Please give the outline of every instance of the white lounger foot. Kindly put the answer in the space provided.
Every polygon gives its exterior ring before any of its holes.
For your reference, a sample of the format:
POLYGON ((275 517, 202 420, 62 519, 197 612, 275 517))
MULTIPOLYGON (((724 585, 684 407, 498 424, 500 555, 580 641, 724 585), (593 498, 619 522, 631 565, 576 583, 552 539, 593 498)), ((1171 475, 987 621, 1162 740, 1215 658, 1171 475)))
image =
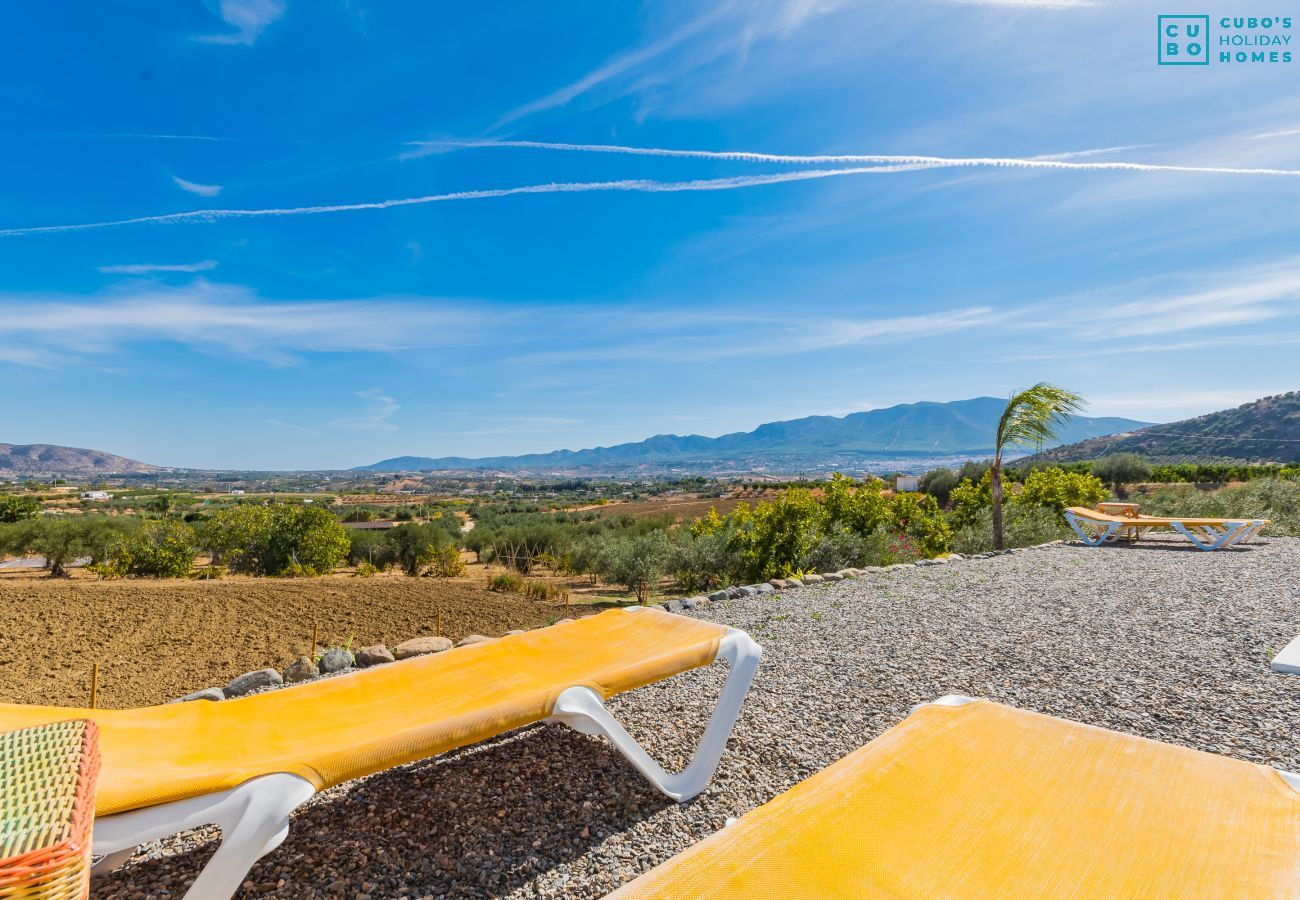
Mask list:
POLYGON ((717 766, 754 676, 762 652, 761 648, 743 632, 732 630, 722 641, 717 656, 728 661, 731 671, 694 756, 686 769, 676 774, 667 773, 621 725, 609 712, 598 694, 586 687, 570 687, 558 696, 550 721, 562 723, 582 733, 605 735, 645 778, 660 791, 677 802, 685 802, 700 793, 707 785, 717 766))

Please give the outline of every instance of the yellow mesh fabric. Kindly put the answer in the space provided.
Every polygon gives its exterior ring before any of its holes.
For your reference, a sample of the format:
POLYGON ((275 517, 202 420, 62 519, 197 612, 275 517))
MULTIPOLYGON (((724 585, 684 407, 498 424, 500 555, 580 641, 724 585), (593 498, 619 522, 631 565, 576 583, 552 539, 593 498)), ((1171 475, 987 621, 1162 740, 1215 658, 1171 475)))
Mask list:
POLYGON ((1273 769, 980 701, 961 707, 927 706, 864 747, 615 893, 611 898, 712 898, 1019 897, 1294 897, 1300 894, 1300 798, 1273 769))
POLYGON ((0 704, 0 731, 73 718, 93 719, 100 727, 102 761, 96 811, 103 815, 227 789, 259 775, 284 771, 305 777, 319 789, 468 744, 547 718, 559 693, 570 686, 587 686, 606 697, 712 662, 726 627, 650 609, 612 610, 580 620, 279 691, 221 702, 199 701, 129 710, 99 710, 0 704))

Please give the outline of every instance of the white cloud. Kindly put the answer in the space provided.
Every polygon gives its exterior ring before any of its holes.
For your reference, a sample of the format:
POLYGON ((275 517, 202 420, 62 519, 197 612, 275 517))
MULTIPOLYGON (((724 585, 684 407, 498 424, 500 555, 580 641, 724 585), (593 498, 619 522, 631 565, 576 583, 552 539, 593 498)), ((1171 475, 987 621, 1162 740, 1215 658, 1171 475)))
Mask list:
POLYGON ((741 151, 708 151, 524 141, 459 142, 466 147, 507 147, 786 164, 862 164, 830 169, 803 169, 768 175, 739 176, 671 182, 641 179, 594 182, 558 182, 361 202, 280 208, 208 209, 96 222, 0 229, 0 237, 88 230, 139 224, 165 224, 233 218, 296 216, 383 209, 432 203, 497 198, 527 194, 598 192, 639 192, 654 193, 732 190, 790 182, 859 175, 886 174, 945 168, 982 168, 1232 175, 1261 177, 1300 177, 1300 169, 1175 165, 1116 161, 1084 162, 1048 158, 980 157, 951 157, 880 154, 784 155, 741 151))
POLYGON ((218 262, 214 260, 205 260, 200 262, 181 264, 153 264, 147 263, 110 265, 97 267, 99 272, 107 274, 142 275, 158 273, 194 273, 211 270, 217 267, 218 262))
POLYGON ((353 394, 366 402, 365 411, 357 415, 334 419, 329 423, 329 427, 348 430, 371 431, 396 431, 398 427, 389 421, 394 414, 400 410, 400 405, 391 397, 386 395, 382 388, 372 388, 354 392, 353 394))
POLYGON ((187 345, 203 352, 224 354, 274 366, 296 365, 303 353, 356 351, 393 352, 414 347, 436 347, 473 340, 491 325, 466 306, 430 298, 417 302, 384 298, 322 302, 267 303, 246 288, 198 281, 185 286, 137 285, 92 296, 67 297, 36 294, 0 294, 0 347, 20 339, 33 365, 53 354, 66 361, 108 353, 135 342, 163 341, 187 345))
POLYGON ((652 193, 730 190, 781 183, 854 175, 910 171, 931 166, 878 166, 823 170, 808 169, 770 175, 732 177, 672 182, 637 179, 601 182, 546 183, 507 188, 464 191, 433 195, 365 202, 281 208, 241 209, 206 209, 99 222, 13 228, 0 230, 0 237, 91 230, 138 224, 167 224, 235 218, 251 218, 311 215, 384 209, 441 202, 487 199, 529 194, 597 192, 635 192, 652 193))
MULTIPOLYGON (((648 156, 705 159, 709 160, 800 165, 849 165, 866 164, 934 168, 1013 168, 1059 170, 1148 172, 1300 177, 1300 169, 1182 165, 1117 161, 1087 162, 1072 161, 1065 158, 1111 152, 1119 148, 1106 148, 1062 154, 1050 154, 1031 157, 949 157, 924 155, 870 154, 797 155, 744 151, 719 151, 638 147, 615 145, 503 140, 499 141, 431 142, 427 143, 474 148, 502 147, 648 156)), ((861 170, 831 170, 852 175, 861 170)))
POLYGON ((720 3, 707 12, 665 36, 642 47, 618 56, 571 83, 544 96, 519 106, 500 117, 490 129, 495 131, 521 119, 539 112, 563 106, 605 83, 656 59, 702 31, 722 17, 731 7, 731 3, 720 3))
POLYGON ((945 0, 956 5, 1019 8, 1062 9, 1091 7, 1097 5, 1093 0, 945 0))
POLYGON ((281 0, 220 0, 219 6, 216 12, 226 23, 238 30, 234 33, 205 35, 195 38, 203 43, 234 45, 250 45, 255 42, 265 28, 283 16, 285 11, 285 3, 281 0))
POLYGON ((212 197, 221 193, 222 185, 210 185, 193 182, 183 179, 177 176, 171 176, 174 183, 183 190, 205 197, 212 197))
POLYGON ((315 436, 319 436, 322 433, 316 429, 272 418, 268 418, 264 422, 283 429, 315 436))

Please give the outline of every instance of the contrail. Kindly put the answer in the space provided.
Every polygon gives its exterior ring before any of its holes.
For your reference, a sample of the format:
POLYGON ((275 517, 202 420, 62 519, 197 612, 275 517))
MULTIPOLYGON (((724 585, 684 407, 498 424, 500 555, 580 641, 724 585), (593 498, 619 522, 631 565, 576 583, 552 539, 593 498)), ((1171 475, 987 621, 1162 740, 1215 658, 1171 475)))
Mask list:
POLYGON ((1081 162, 1050 158, 980 157, 967 158, 914 155, 854 154, 830 155, 787 155, 740 151, 713 151, 634 147, 613 145, 501 140, 497 141, 467 141, 411 142, 412 145, 469 148, 500 147, 633 155, 801 165, 846 164, 876 164, 933 167, 985 167, 1072 170, 1163 172, 1300 177, 1300 170, 1292 169, 1196 166, 1126 162, 1081 162))
POLYGON ((764 185, 851 175, 887 173, 930 168, 928 164, 885 165, 832 169, 812 169, 769 175, 668 182, 641 179, 597 182, 548 183, 507 188, 467 191, 366 202, 296 207, 252 209, 206 209, 99 222, 0 229, 0 237, 89 230, 140 224, 167 224, 224 219, 308 215, 381 209, 441 202, 496 198, 524 194, 567 193, 607 191, 641 192, 647 193, 732 190, 764 185))

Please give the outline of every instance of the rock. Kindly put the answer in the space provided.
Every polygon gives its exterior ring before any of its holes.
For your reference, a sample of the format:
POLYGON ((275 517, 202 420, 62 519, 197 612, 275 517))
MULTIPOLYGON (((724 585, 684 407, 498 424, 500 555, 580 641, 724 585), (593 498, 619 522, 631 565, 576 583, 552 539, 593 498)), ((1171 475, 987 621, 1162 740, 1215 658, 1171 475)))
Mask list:
POLYGON ((758 594, 765 594, 774 593, 776 589, 769 583, 766 582, 755 586, 755 589, 758 594))
POLYGON ((856 579, 856 578, 860 577, 856 569, 843 569, 836 573, 842 580, 856 579))
POLYGON ((737 599, 743 596, 743 592, 741 588, 733 585, 725 589, 725 592, 729 599, 737 599))
POLYGON ((395 661, 393 653, 382 643, 359 649, 354 657, 357 667, 368 667, 395 661))
POLYGON ((915 565, 911 563, 898 563, 885 567, 886 571, 890 571, 911 568, 915 565))
POLYGON ((805 582, 799 578, 788 578, 783 580, 785 589, 795 589, 804 586, 805 582))
POLYGON ((336 673, 352 667, 353 661, 352 653, 348 650, 340 647, 326 649, 317 662, 317 666, 322 674, 336 673))
POLYGON ((947 560, 940 558, 935 558, 931 559, 921 559, 914 564, 919 567, 927 567, 947 564, 947 560))
POLYGON ((692 598, 684 598, 680 601, 683 607, 687 610, 697 610, 701 605, 698 598, 690 597, 692 598))
POLYGON ((512 636, 527 633, 523 630, 519 629, 515 629, 506 632, 503 636, 504 637, 512 636))
POLYGON ((947 558, 950 561, 961 561, 965 559, 964 555, 957 553, 950 553, 947 558))
POLYGON ((456 647, 462 647, 485 643, 493 639, 486 636, 476 634, 472 634, 463 638, 455 644, 456 647))
POLYGON ((453 644, 450 639, 438 636, 427 636, 408 640, 397 645, 393 650, 394 659, 400 660, 427 654, 446 651, 452 648, 453 644))
POLYGON ((707 595, 707 598, 712 602, 721 602, 730 599, 726 590, 719 590, 707 595))
POLYGON ((801 580, 804 585, 817 584, 821 583, 825 580, 823 576, 815 573, 812 573, 801 577, 801 580))
POLYGON ((300 656, 283 671, 283 683, 296 683, 320 676, 320 671, 316 664, 307 656, 300 656))
POLYGON ((664 608, 671 613, 680 613, 684 611, 685 607, 680 599, 673 598, 669 600, 664 604, 664 608))
POLYGON ((169 703, 177 703, 194 701, 198 700, 213 701, 219 701, 225 698, 222 688, 212 687, 205 689, 193 692, 171 701, 169 703))
POLYGON ((257 690, 269 687, 277 687, 283 684, 283 678, 276 669, 267 668, 240 675, 227 684, 223 689, 223 694, 227 699, 241 696, 257 690))
POLYGON ((773 578, 768 581, 768 584, 777 590, 783 589, 785 586, 785 579, 773 578))
POLYGON ((820 577, 826 582, 836 582, 844 580, 844 576, 838 573, 828 573, 820 577))

